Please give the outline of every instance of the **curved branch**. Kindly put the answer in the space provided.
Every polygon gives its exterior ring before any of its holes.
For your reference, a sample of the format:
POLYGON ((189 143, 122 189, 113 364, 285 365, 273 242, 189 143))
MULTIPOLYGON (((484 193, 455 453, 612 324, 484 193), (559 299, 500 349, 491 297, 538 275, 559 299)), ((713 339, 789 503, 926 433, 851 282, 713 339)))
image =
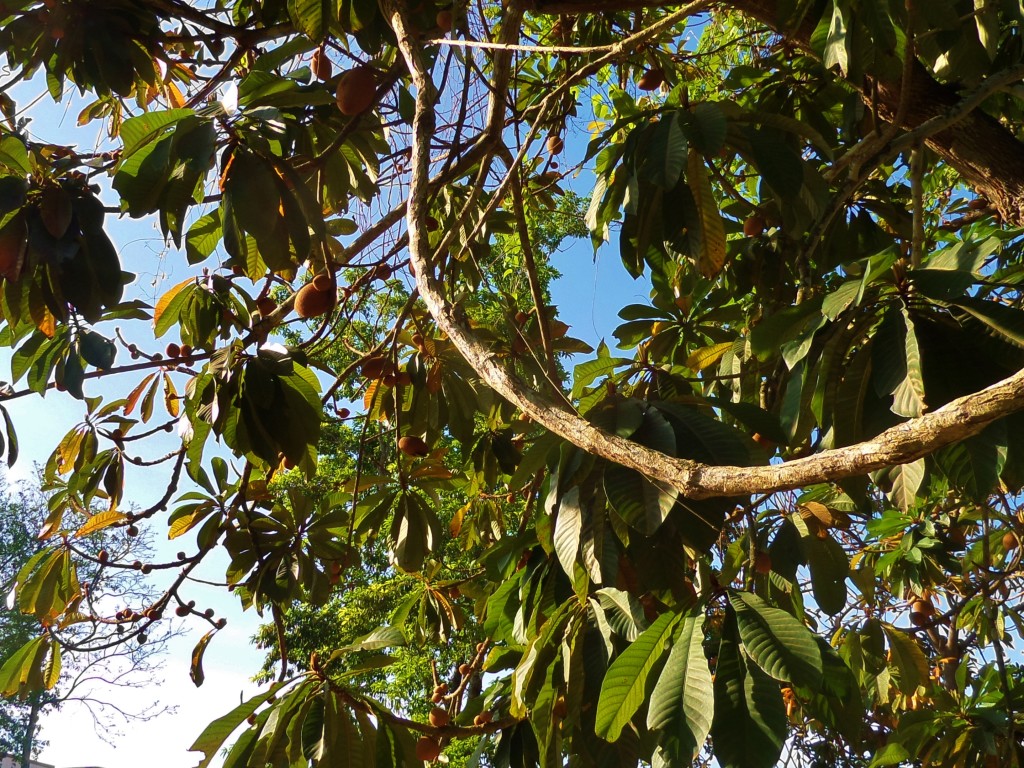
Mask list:
POLYGON ((890 429, 871 440, 778 465, 755 467, 711 466, 669 456, 599 429, 560 403, 531 389, 486 349, 448 303, 431 270, 426 227, 429 195, 430 140, 434 130, 434 87, 401 11, 393 0, 387 0, 388 11, 416 88, 416 98, 408 211, 410 259, 415 269, 418 290, 437 324, 485 383, 544 427, 590 453, 632 469, 693 499, 778 491, 863 474, 880 468, 913 461, 953 442, 974 435, 994 420, 1024 408, 1024 371, 975 394, 952 401, 938 410, 890 429))

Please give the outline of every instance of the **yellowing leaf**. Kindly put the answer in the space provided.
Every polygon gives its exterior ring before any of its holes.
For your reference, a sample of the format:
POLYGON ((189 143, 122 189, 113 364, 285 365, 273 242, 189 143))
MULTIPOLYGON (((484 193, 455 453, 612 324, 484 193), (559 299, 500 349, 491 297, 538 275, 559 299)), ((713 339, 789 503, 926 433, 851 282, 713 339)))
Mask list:
POLYGON ((186 100, 178 87, 172 82, 166 84, 166 94, 170 107, 176 109, 186 107, 186 100))
POLYGON ((193 283, 194 279, 190 278, 174 286, 162 295, 155 306, 153 318, 154 327, 158 324, 162 314, 177 294, 186 287, 193 283))
POLYGON ((689 355, 686 361, 686 366, 692 370, 697 371, 701 371, 710 366, 718 362, 722 357, 732 346, 733 342, 723 342, 717 344, 695 350, 689 355))
POLYGON ((167 412, 173 417, 177 418, 180 412, 179 405, 179 399, 177 391, 169 375, 165 373, 163 374, 164 390, 164 399, 167 412))
POLYGON ((687 168, 687 182, 696 204, 700 221, 700 248, 697 258, 697 266, 702 275, 707 278, 714 278, 724 266, 726 254, 726 244, 724 226, 702 156, 695 150, 691 148, 688 155, 687 168))
POLYGON ((93 515, 74 533, 75 537, 80 538, 104 529, 127 519, 127 515, 121 512, 114 510, 107 510, 93 515))

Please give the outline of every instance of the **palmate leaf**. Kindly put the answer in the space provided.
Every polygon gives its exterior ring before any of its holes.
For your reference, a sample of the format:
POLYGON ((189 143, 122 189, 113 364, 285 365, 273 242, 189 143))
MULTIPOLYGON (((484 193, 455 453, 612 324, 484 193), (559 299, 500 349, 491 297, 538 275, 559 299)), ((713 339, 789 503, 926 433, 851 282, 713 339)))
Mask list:
POLYGON ((703 647, 702 614, 696 613, 684 617, 678 624, 669 655, 652 693, 647 719, 648 729, 663 731, 668 738, 677 737, 680 750, 677 761, 691 760, 704 743, 710 731, 714 700, 712 679, 703 647))
POLYGON ((676 614, 666 613, 658 617, 610 666, 602 684, 596 715, 595 732, 600 737, 613 742, 619 738, 623 728, 633 717, 641 705, 648 697, 649 689, 654 682, 649 679, 652 672, 665 655, 666 643, 677 620, 676 614))
POLYGON ((737 627, 744 651, 758 666, 774 679, 814 688, 820 681, 822 673, 821 655, 810 630, 786 611, 768 606, 756 595, 746 592, 729 592, 730 604, 735 612, 737 627))
POLYGON ((774 768, 781 753, 787 729, 787 722, 784 704, 778 684, 753 663, 747 663, 740 652, 734 621, 728 619, 723 631, 714 681, 714 714, 711 730, 714 753, 722 768, 774 768))

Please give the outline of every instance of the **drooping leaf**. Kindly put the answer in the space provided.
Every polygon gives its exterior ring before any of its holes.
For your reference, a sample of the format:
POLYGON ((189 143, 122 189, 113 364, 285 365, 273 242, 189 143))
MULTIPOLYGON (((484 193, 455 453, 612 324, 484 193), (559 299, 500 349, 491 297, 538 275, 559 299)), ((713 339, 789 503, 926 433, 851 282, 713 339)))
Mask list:
POLYGON ((729 596, 730 604, 735 612, 736 622, 743 649, 748 656, 769 675, 777 680, 814 688, 820 681, 822 673, 822 660, 813 635, 810 630, 785 611, 769 606, 760 598, 752 593, 730 591, 729 596))

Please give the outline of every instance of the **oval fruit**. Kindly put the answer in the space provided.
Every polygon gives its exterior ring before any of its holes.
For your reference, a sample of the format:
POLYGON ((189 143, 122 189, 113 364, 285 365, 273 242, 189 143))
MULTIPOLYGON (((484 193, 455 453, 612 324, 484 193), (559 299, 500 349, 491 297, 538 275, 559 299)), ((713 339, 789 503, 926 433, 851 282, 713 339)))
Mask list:
POLYGON ((564 141, 560 136, 553 134, 547 138, 546 146, 549 153, 553 155, 556 155, 562 152, 564 148, 564 141))
POLYGON ((329 291, 332 286, 331 276, 326 273, 321 273, 313 277, 312 284, 318 291, 329 291))
POLYGON ((1002 541, 1003 549, 1008 552, 1017 548, 1019 544, 1018 536, 1013 531, 1009 531, 1003 535, 1002 541))
POLYGON ((664 71, 660 68, 653 68, 644 72, 644 73, 637 82, 637 86, 640 90, 651 91, 659 88, 664 81, 664 71))
POLYGON ((453 13, 449 10, 440 10, 436 16, 436 22, 438 27, 446 34, 452 31, 453 25, 453 13))
POLYGON ((419 437, 410 435, 402 436, 398 441, 398 448, 405 454, 412 457, 422 457, 427 455, 430 451, 429 447, 424 440, 419 437))
POLYGON ((360 114, 372 106, 376 98, 376 80, 373 69, 367 66, 361 66, 341 74, 338 81, 336 93, 336 103, 339 110, 342 114, 351 116, 360 114))
POLYGON ((311 62, 311 70, 316 77, 322 81, 329 80, 333 75, 333 65, 323 48, 319 48, 313 54, 311 62))
POLYGON ((336 297, 333 291, 323 291, 318 289, 314 283, 309 283, 301 288, 295 297, 294 308, 300 318, 314 318, 326 314, 334 307, 336 297))
POLYGON ((743 228, 744 235, 747 237, 757 237, 763 234, 766 227, 766 223, 764 217, 759 214, 754 214, 745 220, 743 228))
POLYGON ((427 762, 432 762, 440 755, 441 749, 439 742, 428 736, 424 736, 419 738, 416 744, 415 751, 417 759, 427 762))
POLYGON ((447 726, 450 722, 450 715, 445 709, 438 707, 434 707, 430 712, 428 717, 430 724, 436 727, 442 727, 447 726))
POLYGON ((278 305, 272 298, 266 296, 257 300, 256 307, 260 314, 265 317, 271 314, 276 310, 278 305))

